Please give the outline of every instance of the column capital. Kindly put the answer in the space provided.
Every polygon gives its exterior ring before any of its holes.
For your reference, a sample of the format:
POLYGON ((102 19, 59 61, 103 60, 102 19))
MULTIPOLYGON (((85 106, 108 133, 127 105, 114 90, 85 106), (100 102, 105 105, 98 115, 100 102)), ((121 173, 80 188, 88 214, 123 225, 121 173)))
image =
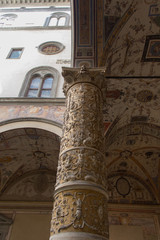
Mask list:
POLYGON ((103 92, 103 90, 105 87, 105 67, 99 68, 88 68, 84 65, 80 68, 73 68, 63 67, 62 70, 62 74, 64 78, 64 82, 63 89, 64 94, 67 95, 68 90, 74 85, 78 83, 89 83, 95 85, 103 92))

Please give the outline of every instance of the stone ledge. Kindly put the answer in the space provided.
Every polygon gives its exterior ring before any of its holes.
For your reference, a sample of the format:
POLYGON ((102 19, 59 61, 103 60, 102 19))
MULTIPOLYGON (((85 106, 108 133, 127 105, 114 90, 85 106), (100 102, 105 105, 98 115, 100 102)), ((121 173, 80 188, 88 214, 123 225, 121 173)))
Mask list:
POLYGON ((49 103, 54 103, 54 105, 60 105, 64 106, 65 104, 65 98, 29 98, 13 97, 5 97, 7 98, 3 97, 5 98, 0 98, 0 105, 8 103, 11 104, 11 103, 13 104, 14 103, 19 104, 24 103, 22 104, 38 103, 44 104, 48 103, 51 104, 49 103))
POLYGON ((28 6, 26 5, 33 6, 41 6, 46 5, 44 6, 51 5, 64 5, 68 4, 68 5, 70 4, 70 0, 0 0, 0 7, 11 6, 25 6, 23 5, 28 6))

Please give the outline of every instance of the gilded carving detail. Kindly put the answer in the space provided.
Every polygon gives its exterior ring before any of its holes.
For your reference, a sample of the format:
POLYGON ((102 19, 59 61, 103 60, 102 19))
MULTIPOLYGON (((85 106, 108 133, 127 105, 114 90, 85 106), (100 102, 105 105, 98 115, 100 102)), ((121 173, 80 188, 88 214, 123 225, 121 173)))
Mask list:
POLYGON ((87 83, 77 83, 69 90, 67 98, 67 107, 65 115, 64 122, 63 135, 61 143, 61 152, 65 151, 70 148, 83 146, 84 147, 89 147, 94 148, 102 152, 104 148, 103 141, 104 143, 103 134, 103 130, 102 109, 102 105, 101 92, 95 85, 87 83))
POLYGON ((63 134, 61 142, 60 158, 59 160, 56 186, 69 181, 80 180, 90 181, 95 183, 100 184, 106 187, 105 179, 104 156, 103 122, 102 115, 102 101, 101 92, 99 88, 92 84, 88 83, 77 83, 70 88, 67 95, 67 105, 64 120, 63 134))
POLYGON ((65 191, 60 193, 55 196, 54 210, 53 210, 51 226, 51 235, 68 231, 70 232, 77 231, 77 232, 81 231, 101 235, 108 238, 108 224, 107 205, 106 198, 100 193, 94 191, 86 190, 71 190, 69 191, 65 191))
POLYGON ((104 157, 101 153, 91 149, 86 148, 81 148, 79 149, 71 150, 61 155, 60 158, 57 174, 57 181, 56 185, 61 184, 68 181, 80 180, 91 181, 101 185, 105 188, 106 188, 106 171, 104 167, 104 157))

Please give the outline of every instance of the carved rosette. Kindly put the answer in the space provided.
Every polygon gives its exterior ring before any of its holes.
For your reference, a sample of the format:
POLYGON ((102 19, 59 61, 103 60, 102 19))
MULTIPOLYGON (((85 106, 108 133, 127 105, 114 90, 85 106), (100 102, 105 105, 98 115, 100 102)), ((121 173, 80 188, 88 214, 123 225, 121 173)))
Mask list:
POLYGON ((52 215, 51 231, 51 235, 59 233, 72 232, 78 232, 82 231, 88 233, 97 234, 108 238, 108 220, 107 213, 108 215, 107 204, 106 199, 103 194, 88 190, 71 190, 69 191, 64 191, 56 195, 55 198, 54 209, 52 215))
POLYGON ((66 96, 66 111, 64 117, 63 136, 62 134, 60 153, 57 173, 57 177, 55 193, 55 199, 51 227, 51 239, 58 239, 56 234, 62 234, 70 232, 81 232, 91 234, 96 234, 96 236, 100 236, 100 239, 108 239, 107 195, 105 189, 107 189, 104 150, 104 140, 102 107, 103 99, 103 92, 104 78, 102 69, 86 69, 84 66, 80 69, 63 68, 64 84, 64 92, 66 96))

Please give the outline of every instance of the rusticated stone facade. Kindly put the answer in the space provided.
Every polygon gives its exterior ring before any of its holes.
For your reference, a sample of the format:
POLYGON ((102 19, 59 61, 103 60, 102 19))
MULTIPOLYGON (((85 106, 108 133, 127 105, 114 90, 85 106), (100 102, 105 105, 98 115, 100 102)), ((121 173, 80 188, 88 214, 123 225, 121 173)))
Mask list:
POLYGON ((65 80, 64 87, 64 92, 67 98, 66 103, 66 110, 64 118, 63 136, 62 136, 56 183, 55 193, 54 197, 55 199, 51 224, 51 240, 63 238, 68 239, 108 239, 107 199, 105 175, 106 174, 105 167, 103 127, 102 107, 103 97, 104 78, 102 69, 88 69, 84 66, 80 69, 63 68, 63 75, 65 80))

